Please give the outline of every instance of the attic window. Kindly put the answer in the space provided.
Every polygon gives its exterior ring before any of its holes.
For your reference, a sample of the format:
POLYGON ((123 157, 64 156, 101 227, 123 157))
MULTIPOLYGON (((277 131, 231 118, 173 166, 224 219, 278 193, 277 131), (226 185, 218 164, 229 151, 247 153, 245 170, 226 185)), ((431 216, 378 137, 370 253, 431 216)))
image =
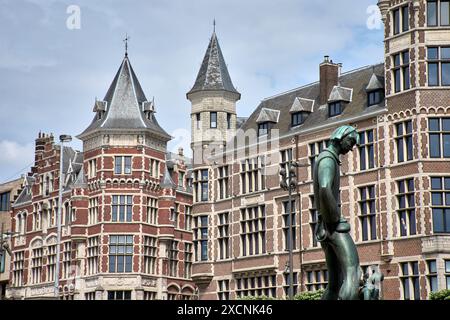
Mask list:
POLYGON ((308 113, 306 112, 297 112, 292 114, 291 115, 291 126, 294 127, 303 124, 306 119, 308 115, 308 113))
POLYGON ((264 122, 259 124, 258 125, 258 136, 263 136, 268 134, 269 128, 269 122, 264 122))
POLYGON ((329 117, 333 117, 341 114, 342 112, 342 105, 341 101, 337 101, 335 102, 329 103, 329 117))
POLYGON ((369 107, 381 103, 383 99, 383 90, 376 90, 368 93, 368 105, 369 107))

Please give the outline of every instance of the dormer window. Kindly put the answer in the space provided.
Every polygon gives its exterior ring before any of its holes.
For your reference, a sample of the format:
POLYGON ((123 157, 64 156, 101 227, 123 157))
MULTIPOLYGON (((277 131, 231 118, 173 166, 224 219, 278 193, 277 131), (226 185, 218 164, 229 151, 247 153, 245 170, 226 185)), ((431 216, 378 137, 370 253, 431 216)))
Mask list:
POLYGON ((329 103, 329 117, 333 117, 341 114, 342 112, 342 103, 341 101, 337 101, 335 102, 329 103))
POLYGON ((303 124, 307 117, 309 113, 303 112, 298 112, 291 114, 291 126, 294 127, 303 124))
POLYGON ((383 90, 377 90, 369 92, 368 93, 368 107, 379 104, 382 102, 384 94, 383 95, 383 90))
POLYGON ((258 136, 263 136, 268 134, 269 128, 269 122, 264 122, 259 124, 258 125, 258 136))

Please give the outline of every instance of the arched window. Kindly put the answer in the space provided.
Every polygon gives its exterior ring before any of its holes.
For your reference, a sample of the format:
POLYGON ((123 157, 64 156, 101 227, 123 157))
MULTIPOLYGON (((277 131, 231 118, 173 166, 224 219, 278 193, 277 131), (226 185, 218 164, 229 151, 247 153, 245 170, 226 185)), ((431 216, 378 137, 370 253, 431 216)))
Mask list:
POLYGON ((67 226, 72 222, 71 215, 71 210, 70 203, 68 200, 64 205, 64 219, 63 224, 67 226))

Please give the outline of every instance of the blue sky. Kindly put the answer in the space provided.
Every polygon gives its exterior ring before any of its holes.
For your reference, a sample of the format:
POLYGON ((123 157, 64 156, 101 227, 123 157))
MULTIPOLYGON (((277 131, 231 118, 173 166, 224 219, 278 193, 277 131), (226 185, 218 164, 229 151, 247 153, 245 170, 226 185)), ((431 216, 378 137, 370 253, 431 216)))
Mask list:
MULTIPOLYGON (((343 72, 383 61, 383 29, 366 25, 371 19, 370 7, 376 4, 377 0, 280 0, 276 1, 258 0, 108 0, 97 1, 91 0, 0 0, 0 182, 17 177, 27 172, 34 159, 34 140, 39 132, 77 135, 86 128, 93 118, 92 108, 96 97, 103 98, 123 58, 125 33, 130 36, 129 55, 133 67, 148 98, 155 97, 158 122, 175 138, 168 148, 175 151, 180 145, 189 150, 190 104, 185 95, 193 84, 212 33, 212 20, 217 19, 216 32, 234 84, 242 94, 237 109, 239 116, 248 116, 261 100, 267 97, 317 80, 319 64, 327 54, 336 62, 343 62, 343 72), (67 20, 74 16, 66 11, 71 4, 80 7, 80 28, 71 29, 67 28, 67 20)), ((76 139, 70 144, 81 151, 81 143, 76 139)))

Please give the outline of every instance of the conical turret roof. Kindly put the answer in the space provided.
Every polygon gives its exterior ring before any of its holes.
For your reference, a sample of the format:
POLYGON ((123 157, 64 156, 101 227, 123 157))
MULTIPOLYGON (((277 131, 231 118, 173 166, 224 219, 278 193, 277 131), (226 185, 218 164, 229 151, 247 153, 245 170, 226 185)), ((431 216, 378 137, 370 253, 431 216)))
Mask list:
POLYGON ((200 69, 193 87, 187 94, 188 95, 198 91, 217 90, 222 90, 232 92, 240 95, 233 85, 222 52, 215 32, 213 32, 200 69))

